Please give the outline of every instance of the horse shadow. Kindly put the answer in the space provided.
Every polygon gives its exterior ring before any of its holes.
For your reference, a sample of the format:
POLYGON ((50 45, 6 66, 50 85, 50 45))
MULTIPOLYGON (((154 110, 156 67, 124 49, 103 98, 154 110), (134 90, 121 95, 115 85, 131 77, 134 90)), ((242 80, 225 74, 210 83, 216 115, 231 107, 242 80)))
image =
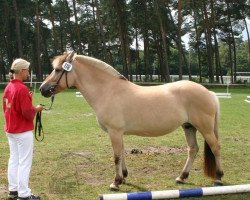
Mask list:
POLYGON ((125 185, 129 187, 130 187, 130 189, 128 188, 124 190, 120 189, 120 192, 132 192, 136 190, 137 191, 144 191, 142 192, 146 191, 150 191, 144 187, 142 187, 132 183, 127 182, 122 184, 125 185))
MULTIPOLYGON (((138 185, 131 183, 127 182, 122 184, 125 185, 128 187, 130 187, 125 189, 120 188, 119 192, 123 192, 126 193, 138 191, 143 192, 145 192, 152 191, 144 187, 142 187, 138 185)), ((175 185, 181 187, 181 185, 184 185, 194 187, 195 185, 195 184, 191 182, 187 182, 184 184, 175 183, 177 184, 175 185)))

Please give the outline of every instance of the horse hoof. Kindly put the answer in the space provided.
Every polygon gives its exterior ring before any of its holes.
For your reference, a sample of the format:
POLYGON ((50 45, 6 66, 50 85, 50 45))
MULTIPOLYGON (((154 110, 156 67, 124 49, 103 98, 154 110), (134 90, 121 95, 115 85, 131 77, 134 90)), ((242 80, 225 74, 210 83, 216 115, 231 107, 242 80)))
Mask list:
POLYGON ((110 191, 119 191, 119 186, 116 186, 113 182, 110 186, 110 191))
POLYGON ((213 185, 216 186, 222 186, 223 184, 224 183, 220 180, 215 180, 213 185))
POLYGON ((177 184, 184 184, 186 182, 184 180, 179 177, 177 177, 176 180, 175 180, 177 184))

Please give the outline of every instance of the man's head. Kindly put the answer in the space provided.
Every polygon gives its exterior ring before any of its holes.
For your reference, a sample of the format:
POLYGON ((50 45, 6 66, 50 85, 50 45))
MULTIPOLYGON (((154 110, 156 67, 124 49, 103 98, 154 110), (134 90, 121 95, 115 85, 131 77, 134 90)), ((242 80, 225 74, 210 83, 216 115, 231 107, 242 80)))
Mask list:
POLYGON ((15 60, 14 60, 11 66, 10 73, 10 75, 13 74, 13 77, 14 79, 25 80, 28 78, 29 74, 29 69, 30 63, 27 61, 23 59, 19 58, 15 60))

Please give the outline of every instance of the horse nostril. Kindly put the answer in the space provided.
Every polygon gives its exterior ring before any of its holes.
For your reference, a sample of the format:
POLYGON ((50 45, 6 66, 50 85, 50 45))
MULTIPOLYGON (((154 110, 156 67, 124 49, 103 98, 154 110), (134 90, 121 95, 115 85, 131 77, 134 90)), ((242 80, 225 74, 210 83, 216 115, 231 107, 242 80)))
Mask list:
POLYGON ((45 92, 43 88, 40 88, 40 93, 44 96, 45 96, 45 92))
POLYGON ((48 97, 50 96, 50 90, 49 92, 48 87, 45 86, 47 85, 42 85, 41 87, 40 85, 39 91, 40 89, 40 93, 43 95, 41 96, 48 97))
POLYGON ((45 84, 41 85, 39 89, 41 94, 42 94, 42 96, 46 97, 50 97, 55 94, 55 90, 57 86, 57 85, 56 85, 45 84))
POLYGON ((45 90, 44 89, 43 86, 40 86, 39 89, 41 93, 45 90))

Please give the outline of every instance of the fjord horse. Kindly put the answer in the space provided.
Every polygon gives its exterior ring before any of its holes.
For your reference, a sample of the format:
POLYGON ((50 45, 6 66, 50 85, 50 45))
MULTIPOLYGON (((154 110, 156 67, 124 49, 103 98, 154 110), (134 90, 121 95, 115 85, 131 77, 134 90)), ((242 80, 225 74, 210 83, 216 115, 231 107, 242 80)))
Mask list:
POLYGON ((129 134, 152 137, 159 136, 172 132, 181 126, 184 130, 188 147, 188 157, 180 176, 176 178, 176 183, 183 183, 188 176, 198 150, 196 135, 197 130, 200 132, 205 140, 204 151, 204 173, 214 179, 214 184, 219 185, 223 184, 221 179, 223 172, 221 165, 220 147, 218 137, 219 101, 215 94, 199 84, 189 81, 179 81, 158 86, 139 86, 129 81, 109 65, 97 59, 81 55, 77 55, 72 52, 55 57, 52 64, 54 69, 50 75, 46 78, 40 87, 41 94, 46 97, 52 96, 68 87, 74 86, 78 89, 95 112, 99 124, 102 129, 108 133, 112 144, 114 156, 115 168, 115 177, 114 182, 110 185, 110 189, 117 190, 127 176, 128 172, 125 164, 123 135, 129 134))

